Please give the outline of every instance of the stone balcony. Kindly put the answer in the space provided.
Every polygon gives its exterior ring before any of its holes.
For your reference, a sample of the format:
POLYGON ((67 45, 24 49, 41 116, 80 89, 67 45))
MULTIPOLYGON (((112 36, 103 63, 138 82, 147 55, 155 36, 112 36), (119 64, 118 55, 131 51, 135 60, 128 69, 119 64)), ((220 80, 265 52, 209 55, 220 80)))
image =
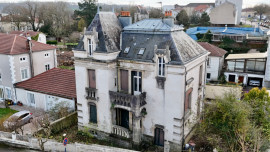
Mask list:
POLYGON ((144 92, 139 95, 133 95, 119 92, 109 91, 109 92, 111 103, 116 105, 128 107, 132 108, 132 109, 136 107, 141 107, 145 105, 146 103, 146 93, 144 92))
POLYGON ((126 138, 130 138, 131 136, 131 132, 127 129, 123 127, 115 125, 113 125, 112 128, 112 134, 113 134, 126 138))
POLYGON ((86 87, 86 99, 95 100, 97 100, 97 89, 93 88, 86 87))

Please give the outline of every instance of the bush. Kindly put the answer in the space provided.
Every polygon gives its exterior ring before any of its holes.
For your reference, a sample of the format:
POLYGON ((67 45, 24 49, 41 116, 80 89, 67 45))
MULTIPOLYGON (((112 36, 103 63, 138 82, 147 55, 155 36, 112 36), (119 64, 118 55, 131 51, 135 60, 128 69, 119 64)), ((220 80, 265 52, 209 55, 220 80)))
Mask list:
POLYGON ((69 127, 75 125, 73 124, 77 124, 77 113, 75 113, 77 112, 73 113, 64 118, 57 122, 53 124, 51 124, 51 127, 52 131, 51 129, 52 134, 56 134, 58 133, 64 129, 69 128, 69 127))
POLYGON ((52 44, 56 45, 58 43, 57 40, 50 40, 52 41, 47 41, 47 44, 52 44))

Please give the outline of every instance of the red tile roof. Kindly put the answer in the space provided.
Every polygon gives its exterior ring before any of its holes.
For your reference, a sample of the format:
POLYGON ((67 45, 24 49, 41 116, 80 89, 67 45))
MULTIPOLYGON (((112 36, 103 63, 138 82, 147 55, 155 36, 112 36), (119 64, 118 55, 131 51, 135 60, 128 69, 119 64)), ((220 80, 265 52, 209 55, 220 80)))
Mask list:
MULTIPOLYGON (((4 54, 13 55, 27 53, 29 52, 26 47, 26 43, 27 39, 26 37, 20 36, 13 34, 7 34, 1 33, 0 36, 0 54, 4 54)), ((32 51, 35 52, 40 51, 51 50, 56 49, 56 47, 51 45, 45 44, 32 40, 31 39, 32 45, 32 51)))
POLYGON ((75 75, 75 71, 73 70, 69 70, 57 68, 54 68, 50 70, 40 74, 32 78, 22 82, 20 82, 16 84, 16 88, 23 88, 23 89, 35 92, 61 97, 71 99, 76 98, 76 92, 75 75))
POLYGON ((26 36, 27 32, 31 37, 34 36, 35 36, 41 32, 29 31, 24 32, 26 31, 11 31, 10 34, 14 34, 24 36, 26 36))
POLYGON ((202 12, 206 11, 209 7, 209 5, 200 5, 196 7, 193 9, 196 11, 202 12))
POLYGON ((198 42, 201 46, 209 52, 210 52, 210 55, 208 56, 212 56, 221 57, 227 53, 227 51, 225 51, 225 50, 218 47, 214 45, 210 44, 206 42, 198 42))

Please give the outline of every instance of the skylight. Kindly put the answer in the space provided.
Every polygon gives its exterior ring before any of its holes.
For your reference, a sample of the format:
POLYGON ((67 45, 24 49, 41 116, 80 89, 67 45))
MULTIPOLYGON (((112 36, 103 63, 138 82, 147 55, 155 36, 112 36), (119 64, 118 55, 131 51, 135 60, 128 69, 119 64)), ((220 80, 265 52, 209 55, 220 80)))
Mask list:
POLYGON ((141 48, 139 51, 138 55, 143 55, 145 50, 145 48, 141 48))
POLYGON ((128 53, 130 49, 130 47, 126 47, 124 51, 124 53, 128 53))

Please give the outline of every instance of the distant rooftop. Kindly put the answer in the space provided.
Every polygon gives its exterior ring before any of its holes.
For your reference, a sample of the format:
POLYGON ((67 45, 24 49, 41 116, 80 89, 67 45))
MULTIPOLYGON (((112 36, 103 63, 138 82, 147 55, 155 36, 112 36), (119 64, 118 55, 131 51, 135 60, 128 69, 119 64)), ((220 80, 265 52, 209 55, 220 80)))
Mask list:
POLYGON ((198 42, 201 46, 209 52, 210 52, 209 56, 221 57, 225 55, 227 52, 226 50, 225 52, 225 50, 214 45, 210 44, 206 42, 198 42))
POLYGON ((182 31, 183 29, 184 28, 178 25, 173 24, 173 26, 170 26, 165 20, 167 19, 146 19, 141 21, 140 21, 133 24, 125 27, 123 30, 126 31, 135 31, 152 32, 163 32, 178 31, 182 31))
POLYGON ((264 36, 264 31, 263 31, 259 28, 252 28, 234 27, 227 27, 227 29, 224 27, 193 27, 195 28, 191 28, 187 29, 186 33, 190 36, 195 40, 197 40, 196 34, 199 33, 203 34, 207 32, 209 30, 214 34, 232 35, 247 35, 255 37, 260 37, 264 36))

